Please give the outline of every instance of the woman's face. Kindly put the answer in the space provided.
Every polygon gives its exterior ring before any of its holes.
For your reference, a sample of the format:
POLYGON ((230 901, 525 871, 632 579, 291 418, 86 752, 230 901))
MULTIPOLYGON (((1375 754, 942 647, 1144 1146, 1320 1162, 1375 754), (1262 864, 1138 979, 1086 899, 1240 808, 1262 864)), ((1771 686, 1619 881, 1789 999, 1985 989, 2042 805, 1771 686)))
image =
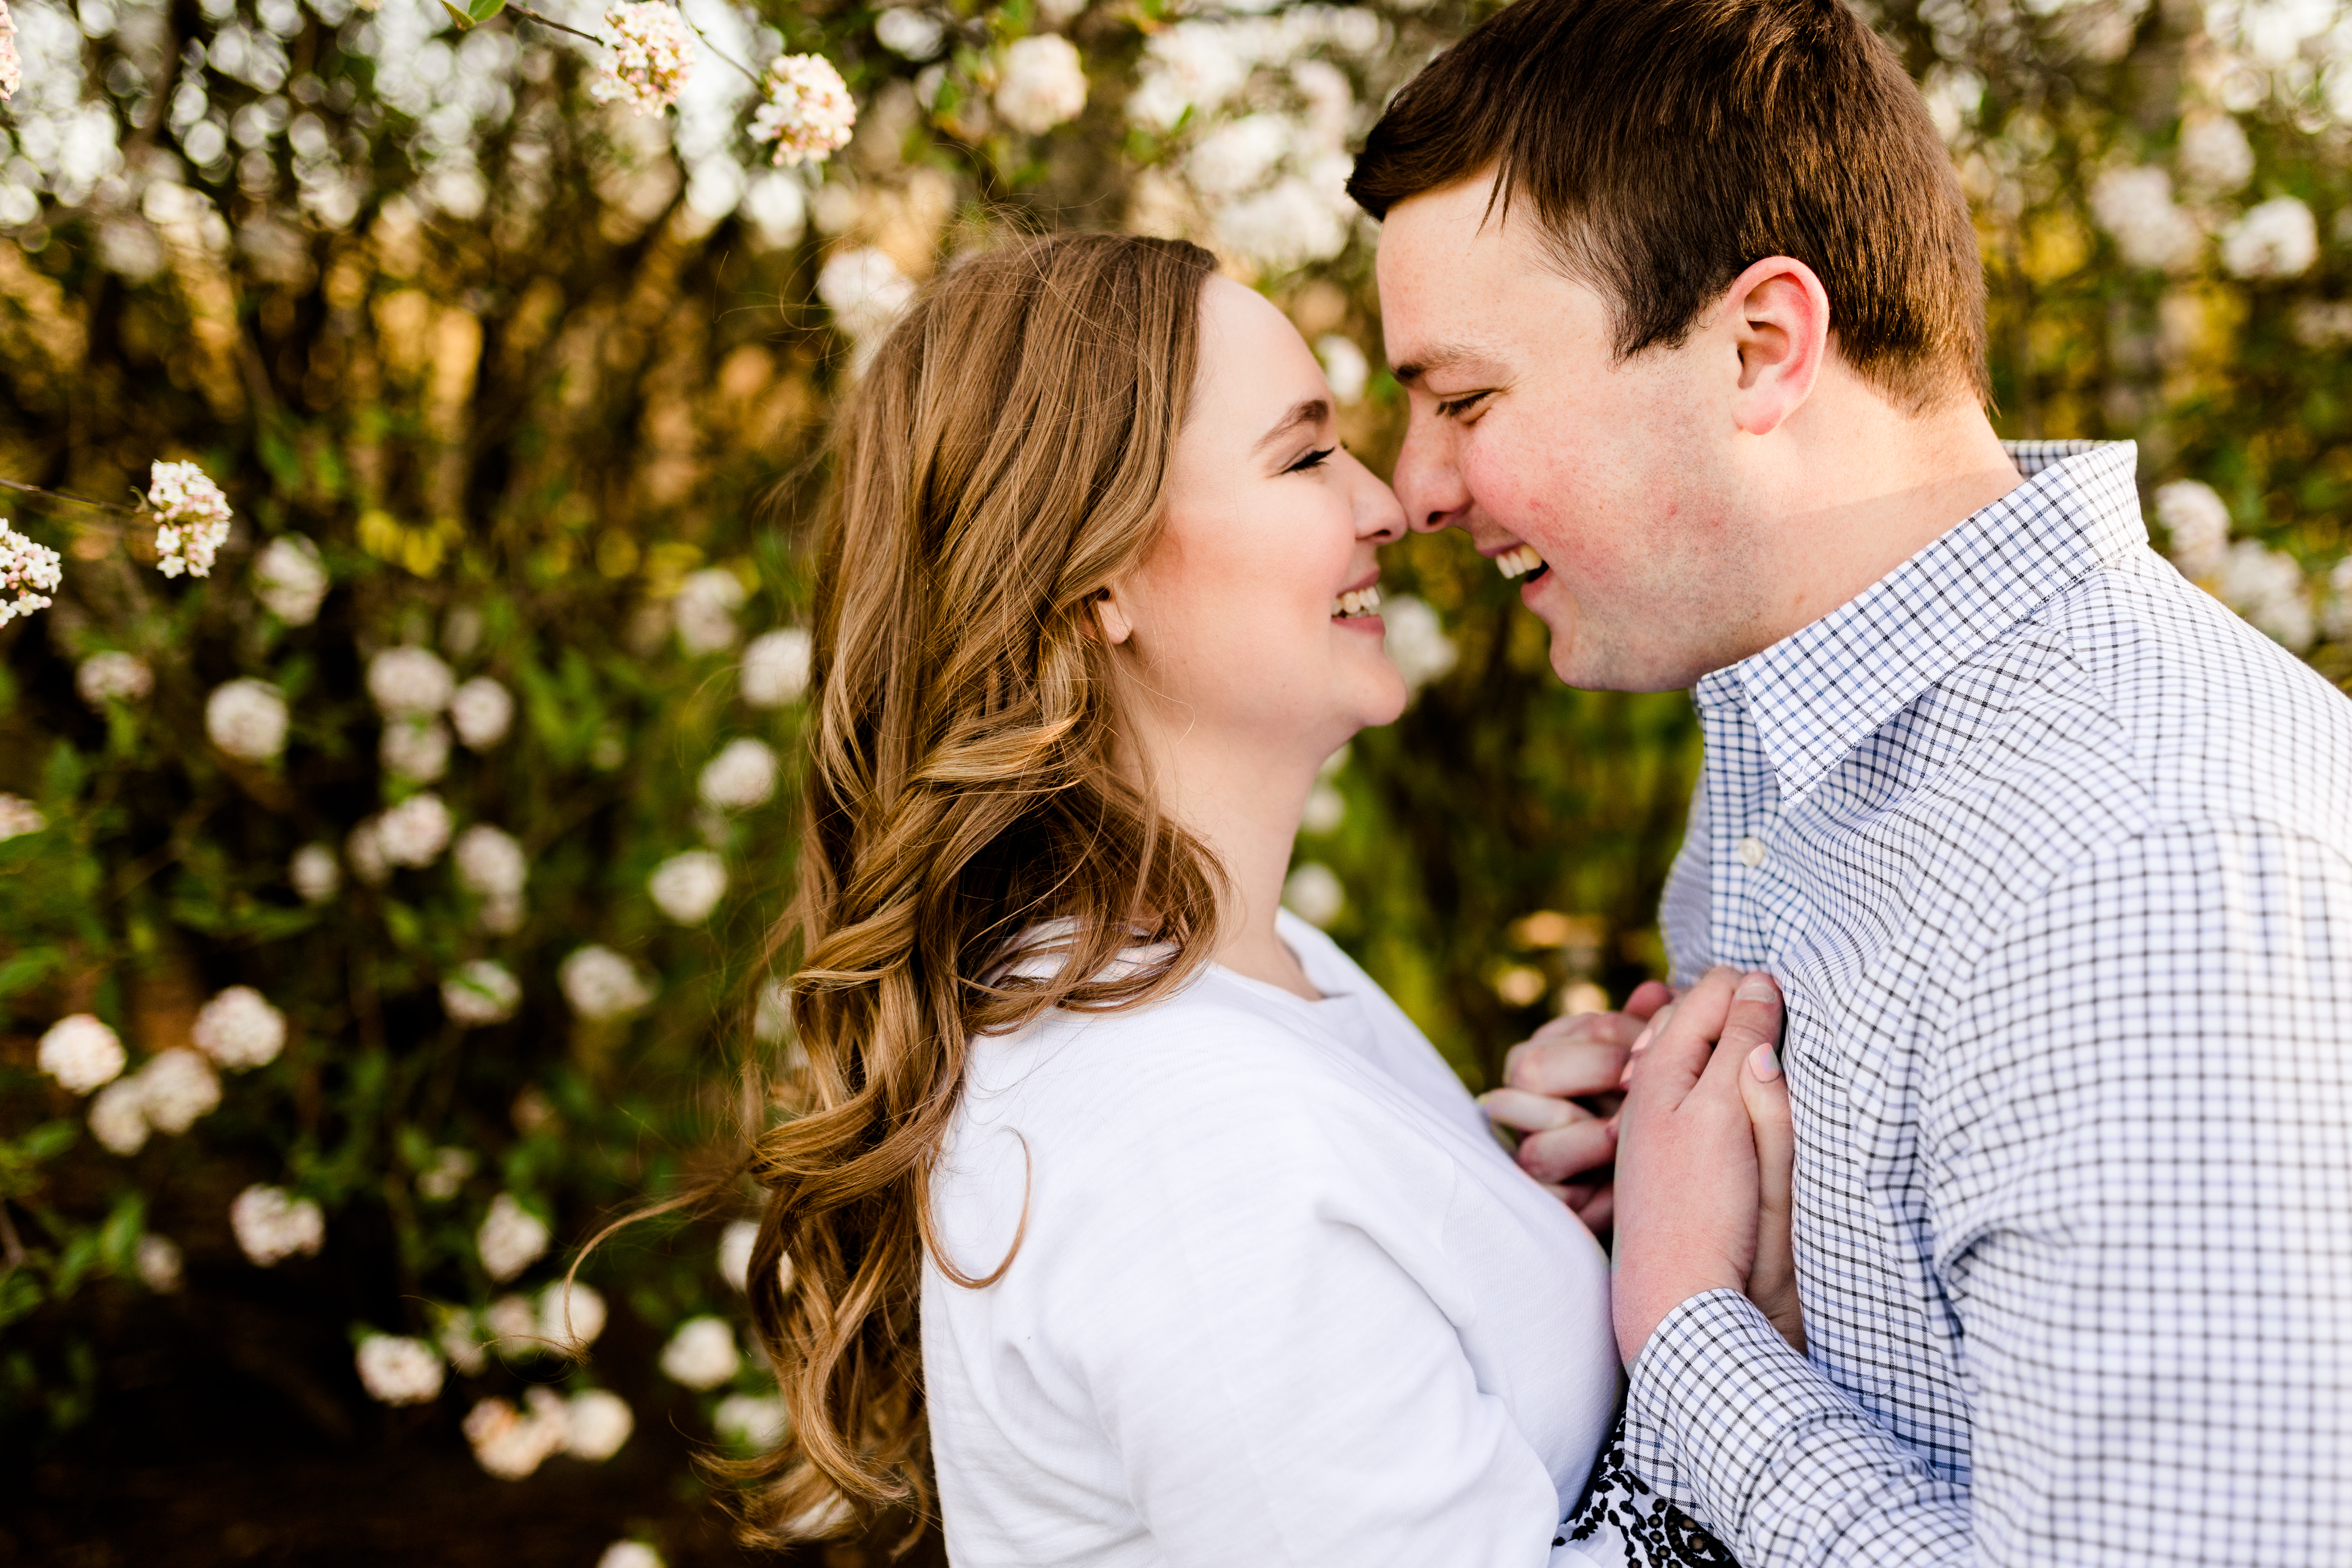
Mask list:
POLYGON ((1204 742, 1259 757, 1293 752, 1319 762, 1361 727, 1392 721, 1405 706, 1406 685, 1383 651, 1384 625, 1375 609, 1376 547, 1402 536, 1406 521, 1391 491, 1339 445, 1332 395, 1316 358, 1282 312, 1253 290, 1218 277, 1203 289, 1199 368, 1190 414, 1173 451, 1163 532, 1150 554, 1102 606, 1105 629, 1124 647, 1138 678, 1194 751, 1204 742))

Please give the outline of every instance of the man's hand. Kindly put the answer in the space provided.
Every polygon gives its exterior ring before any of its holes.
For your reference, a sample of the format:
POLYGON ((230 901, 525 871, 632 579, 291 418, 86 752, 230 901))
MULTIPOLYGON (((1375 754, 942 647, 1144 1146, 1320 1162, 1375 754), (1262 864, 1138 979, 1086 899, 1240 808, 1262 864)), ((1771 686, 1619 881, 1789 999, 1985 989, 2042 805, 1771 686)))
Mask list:
POLYGON ((1517 1155, 1520 1166, 1564 1200, 1595 1235, 1605 1234, 1613 1218, 1614 1196, 1611 1166, 1616 1155, 1615 1113, 1622 1100, 1622 1079, 1632 1048, 1672 994, 1665 986, 1652 981, 1636 989, 1621 1013, 1585 1014, 1550 1020, 1506 1056, 1503 1086, 1481 1097, 1479 1103, 1495 1123, 1522 1133, 1517 1155))
MULTIPOLYGON (((1620 1117, 1618 1228, 1612 1303, 1621 1353, 1629 1364, 1636 1359, 1659 1322, 1685 1300, 1718 1288, 1748 1291, 1757 1272, 1763 1187, 1757 1133, 1742 1080, 1764 1065, 1755 1053, 1777 1048, 1783 1023, 1780 993, 1769 976, 1718 968, 1684 994, 1628 1068, 1628 1095, 1620 1117)), ((1759 1078, 1772 1092, 1759 1098, 1761 1106, 1785 1090, 1778 1079, 1759 1078)))

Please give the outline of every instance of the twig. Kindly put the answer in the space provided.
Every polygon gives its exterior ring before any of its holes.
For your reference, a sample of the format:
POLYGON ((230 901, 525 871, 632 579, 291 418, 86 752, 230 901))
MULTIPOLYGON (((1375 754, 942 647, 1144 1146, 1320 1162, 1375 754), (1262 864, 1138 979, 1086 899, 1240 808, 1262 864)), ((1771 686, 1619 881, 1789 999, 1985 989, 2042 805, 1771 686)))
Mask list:
POLYGON ((611 47, 609 41, 600 37, 555 20, 526 6, 510 1, 506 9, 549 28, 571 35, 604 47, 611 47))
POLYGON ((681 16, 715 56, 742 74, 757 88, 763 84, 762 78, 719 48, 700 26, 687 13, 682 0, 678 0, 677 7, 681 16))
POLYGON ((23 492, 129 516, 137 516, 144 507, 127 507, 115 503, 109 503, 5 479, 0 479, 0 486, 23 492))

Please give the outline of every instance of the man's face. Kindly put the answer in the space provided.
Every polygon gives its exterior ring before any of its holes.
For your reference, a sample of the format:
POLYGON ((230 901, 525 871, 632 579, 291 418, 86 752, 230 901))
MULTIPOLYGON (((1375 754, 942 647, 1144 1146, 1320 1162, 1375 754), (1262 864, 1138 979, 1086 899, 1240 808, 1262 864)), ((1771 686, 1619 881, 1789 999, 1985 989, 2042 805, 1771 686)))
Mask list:
POLYGON ((1741 374, 1736 341, 1704 318, 1678 348, 1650 350, 1621 363, 1612 349, 1611 307, 1598 291, 1566 278, 1541 247, 1524 199, 1506 219, 1487 213, 1491 177, 1486 175, 1402 202, 1388 214, 1379 248, 1378 275, 1387 353, 1409 395, 1411 420, 1394 484, 1412 527, 1426 531, 1458 525, 1501 570, 1541 561, 1518 577, 1523 602, 1550 627, 1552 668, 1575 687, 1641 690, 1677 689, 1739 657, 1756 589, 1748 575, 1731 402, 1741 374))

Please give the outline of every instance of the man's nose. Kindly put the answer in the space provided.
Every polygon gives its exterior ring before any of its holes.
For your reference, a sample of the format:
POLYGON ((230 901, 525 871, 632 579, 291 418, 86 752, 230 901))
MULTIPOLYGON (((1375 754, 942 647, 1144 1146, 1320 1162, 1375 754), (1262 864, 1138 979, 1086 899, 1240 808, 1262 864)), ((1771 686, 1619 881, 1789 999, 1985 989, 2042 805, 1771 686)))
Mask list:
POLYGON ((1415 531, 1433 532, 1459 522, 1470 500, 1458 467, 1450 431, 1435 423, 1416 416, 1410 425, 1394 469, 1394 489, 1411 526, 1415 531))

